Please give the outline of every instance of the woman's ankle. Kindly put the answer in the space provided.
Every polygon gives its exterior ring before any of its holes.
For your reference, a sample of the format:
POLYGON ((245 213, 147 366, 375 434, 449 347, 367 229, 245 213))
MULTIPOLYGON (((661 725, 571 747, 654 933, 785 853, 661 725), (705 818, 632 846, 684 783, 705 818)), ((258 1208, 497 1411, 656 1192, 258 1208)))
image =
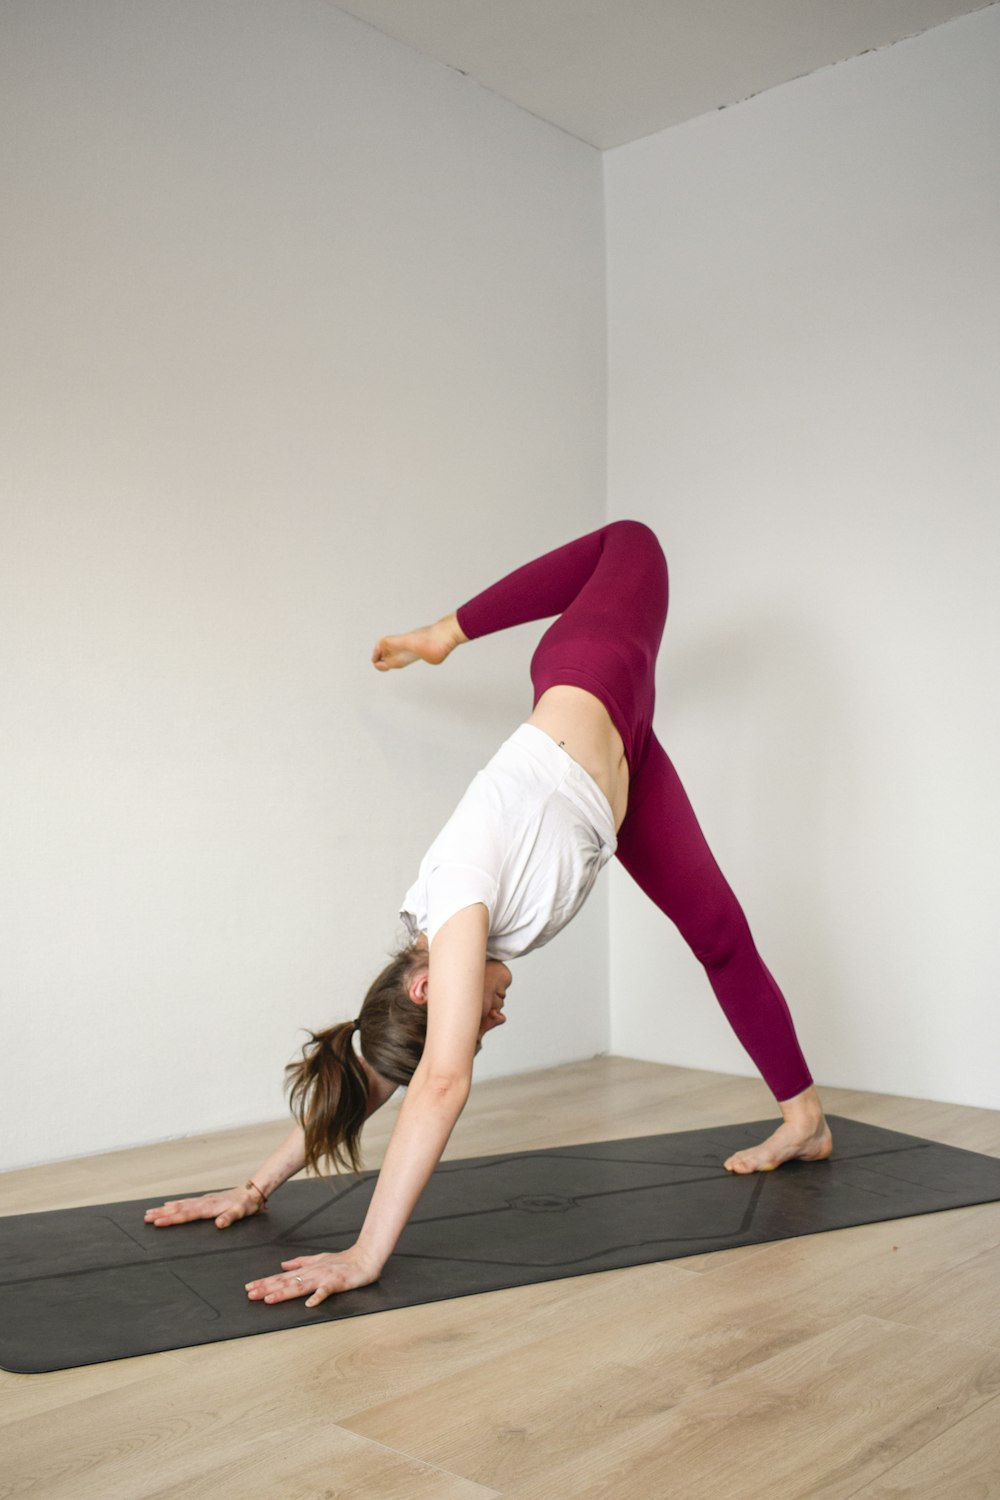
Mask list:
POLYGON ((469 638, 464 634, 458 621, 457 612, 453 612, 439 621, 439 627, 443 627, 447 632, 453 647, 469 642, 469 638))
POLYGON ((808 1088, 797 1095, 783 1101, 778 1101, 779 1108, 786 1123, 800 1125, 813 1123, 818 1124, 824 1117, 823 1107, 815 1085, 811 1084, 808 1088))

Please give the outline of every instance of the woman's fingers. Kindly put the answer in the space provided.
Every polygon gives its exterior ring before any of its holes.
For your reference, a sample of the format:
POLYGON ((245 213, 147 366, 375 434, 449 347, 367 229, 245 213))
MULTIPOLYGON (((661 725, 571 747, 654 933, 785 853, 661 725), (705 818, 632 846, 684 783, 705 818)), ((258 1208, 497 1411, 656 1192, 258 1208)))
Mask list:
MULTIPOLYGON (((318 1278, 314 1275, 310 1277, 289 1272, 287 1274, 274 1276, 246 1284, 245 1288, 250 1300, 262 1300, 266 1303, 271 1304, 301 1297, 310 1297, 316 1293, 318 1278)), ((347 1276, 340 1277, 344 1284, 340 1286, 329 1284, 323 1294, 328 1295, 330 1290, 346 1290, 349 1284, 347 1276)), ((327 1284, 337 1280, 336 1276, 328 1272, 323 1279, 327 1284)), ((306 1305, 316 1305, 310 1302, 306 1305)))
POLYGON ((196 1198, 181 1200, 171 1200, 145 1211, 144 1220, 155 1227, 163 1227, 204 1219, 214 1219, 217 1228, 225 1228, 237 1219, 245 1216, 246 1208, 241 1204, 239 1191, 234 1189, 231 1193, 209 1194, 196 1198))
POLYGON ((347 1253, 326 1253, 313 1256, 301 1256, 281 1263, 285 1269, 282 1273, 246 1283, 245 1288, 249 1299, 271 1304, 302 1297, 307 1298, 306 1306, 316 1306, 332 1294, 353 1289, 367 1284, 376 1277, 372 1271, 353 1261, 347 1253))
POLYGON ((164 1225, 185 1222, 196 1216, 190 1205, 187 1201, 170 1201, 157 1208, 152 1208, 146 1211, 144 1218, 146 1222, 151 1222, 158 1227, 164 1225))
POLYGON ((295 1282, 289 1278, 271 1277, 244 1285, 250 1300, 263 1300, 268 1304, 306 1295, 306 1289, 303 1282, 295 1282))
POLYGON ((269 1302, 307 1295, 312 1289, 300 1271, 308 1268, 308 1263, 321 1258, 317 1256, 309 1257, 302 1256, 281 1262, 284 1269, 282 1273, 247 1283, 245 1287, 251 1300, 264 1300, 269 1302))

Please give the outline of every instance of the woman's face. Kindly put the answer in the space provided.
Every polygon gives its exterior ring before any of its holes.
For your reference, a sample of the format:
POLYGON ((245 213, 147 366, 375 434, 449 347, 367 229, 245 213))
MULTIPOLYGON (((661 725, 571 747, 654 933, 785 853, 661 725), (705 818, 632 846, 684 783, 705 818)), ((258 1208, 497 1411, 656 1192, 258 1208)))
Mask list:
MULTIPOLYGON (((475 1051, 480 1051, 485 1032, 505 1023, 506 1017, 502 1011, 508 988, 512 982, 511 972, 504 962, 487 958, 485 966, 483 996, 480 1026, 475 1051)), ((427 1004, 429 973, 428 967, 421 967, 414 972, 409 988, 410 998, 416 1003, 427 1004)), ((426 939, 422 933, 417 947, 422 951, 426 951, 426 939)))
POLYGON ((505 1022, 507 1017, 503 1014, 503 1006, 508 988, 513 980, 508 966, 499 960, 487 959, 485 967, 483 1005, 481 1021, 477 1044, 477 1052, 486 1032, 505 1022))

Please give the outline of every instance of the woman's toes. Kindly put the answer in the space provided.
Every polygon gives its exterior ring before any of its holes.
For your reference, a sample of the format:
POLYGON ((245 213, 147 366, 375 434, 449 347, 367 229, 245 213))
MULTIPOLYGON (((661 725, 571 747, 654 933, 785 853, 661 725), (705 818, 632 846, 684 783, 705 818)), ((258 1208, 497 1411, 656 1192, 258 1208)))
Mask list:
POLYGON ((764 1170, 772 1170, 780 1163, 761 1149, 753 1152, 737 1153, 725 1162, 726 1169, 737 1174, 745 1175, 764 1170))
POLYGON ((388 636, 379 641, 372 655, 373 664, 382 671, 409 665, 417 659, 417 654, 409 648, 409 641, 407 637, 388 636))

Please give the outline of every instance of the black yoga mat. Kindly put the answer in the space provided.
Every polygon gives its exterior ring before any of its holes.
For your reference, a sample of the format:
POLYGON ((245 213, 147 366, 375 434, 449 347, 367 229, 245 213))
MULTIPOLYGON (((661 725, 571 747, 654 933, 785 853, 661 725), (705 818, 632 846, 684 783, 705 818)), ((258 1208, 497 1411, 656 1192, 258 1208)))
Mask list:
POLYGON ((370 1199, 376 1173, 289 1182, 274 1196, 267 1212, 220 1231, 209 1221, 160 1229, 144 1223, 143 1213, 153 1203, 212 1190, 204 1185, 157 1198, 0 1218, 0 1367, 17 1373, 36 1373, 240 1337, 493 1290, 1000 1200, 1000 1159, 832 1116, 836 1155, 825 1163, 790 1162, 775 1172, 736 1177, 721 1166, 729 1153, 760 1141, 774 1127, 772 1121, 446 1162, 436 1170, 378 1283, 306 1309, 303 1300, 271 1305, 247 1300, 244 1282, 281 1271, 281 1260, 353 1244, 370 1199))

